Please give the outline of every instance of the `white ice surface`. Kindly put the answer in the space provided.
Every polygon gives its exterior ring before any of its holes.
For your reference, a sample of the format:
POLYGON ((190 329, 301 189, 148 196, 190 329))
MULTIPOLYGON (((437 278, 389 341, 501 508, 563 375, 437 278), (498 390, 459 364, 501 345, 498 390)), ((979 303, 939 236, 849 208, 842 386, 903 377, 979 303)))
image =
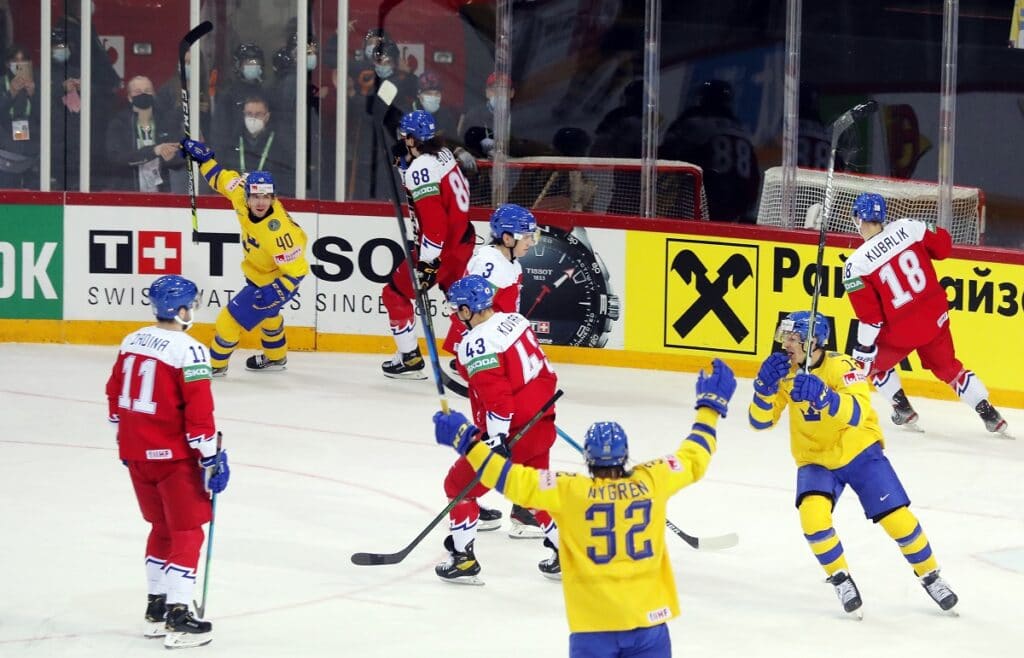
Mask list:
MULTIPOLYGON (((286 373, 246 373, 243 352, 235 356, 227 379, 214 381, 218 420, 233 465, 230 486, 219 499, 207 615, 215 624, 215 642, 194 652, 206 656, 317 656, 461 658, 566 656, 568 635, 560 586, 537 573, 536 562, 548 554, 537 540, 512 540, 501 531, 480 534, 477 548, 486 587, 459 587, 439 582, 432 567, 443 558, 443 523, 403 563, 394 566, 356 567, 348 559, 356 551, 393 552, 407 544, 445 505, 441 482, 454 455, 433 443, 430 418, 439 401, 431 382, 388 381, 379 373, 380 356, 291 353, 286 373)), ((897 431, 885 419, 889 456, 901 476, 946 577, 961 598, 959 619, 940 615, 885 532, 866 521, 850 491, 839 502, 835 522, 865 602, 862 623, 846 618, 803 538, 793 503, 794 470, 785 427, 755 435, 745 423, 751 382, 742 379, 729 417, 719 425, 720 448, 705 479, 671 501, 669 518, 693 535, 739 532, 740 546, 723 552, 698 552, 669 536, 683 613, 670 624, 676 657, 1024 656, 1024 440, 990 439, 976 415, 961 403, 915 400, 926 434, 897 431)), ((0 597, 0 656, 142 656, 164 651, 159 641, 140 637, 145 595, 143 560, 146 532, 105 416, 104 388, 116 347, 1 344, 0 469, 2 593, 0 597)), ((645 459, 673 450, 692 422, 693 374, 561 365, 558 425, 579 441, 591 420, 616 419, 629 431, 632 455, 645 459)), ((552 451, 555 468, 580 469, 580 458, 561 440, 552 451)), ((1011 429, 1024 435, 1024 411, 1003 409, 1011 429)), ((492 492, 483 500, 507 512, 510 504, 492 492)), ((450 397, 453 407, 468 412, 466 401, 450 397)))

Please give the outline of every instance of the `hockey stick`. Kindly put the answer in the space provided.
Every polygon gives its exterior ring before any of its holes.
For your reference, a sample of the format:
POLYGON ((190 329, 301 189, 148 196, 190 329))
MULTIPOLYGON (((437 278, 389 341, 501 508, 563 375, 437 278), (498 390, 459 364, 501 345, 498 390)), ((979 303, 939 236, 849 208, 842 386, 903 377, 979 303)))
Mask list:
MULTIPOLYGON (((193 599, 193 604, 200 619, 204 618, 209 580, 216 513, 217 492, 211 494, 211 519, 209 524, 205 562, 203 576, 203 581, 201 602, 197 602, 193 599)), ((218 430, 216 451, 218 455, 221 451, 222 439, 222 434, 218 430)))
MULTIPOLYGON (((478 473, 447 505, 406 547, 395 553, 385 554, 360 552, 352 555, 351 560, 355 565, 364 566, 391 565, 401 563, 409 554, 449 513, 462 500, 477 486, 482 478, 482 473, 478 473)), ((557 390, 554 394, 528 421, 509 441, 507 445, 510 450, 543 416, 563 394, 562 390, 557 390)))
POLYGON ((871 100, 851 108, 838 117, 832 124, 831 147, 827 171, 824 204, 819 231, 819 237, 815 268, 815 280, 810 313, 810 323, 804 345, 805 353, 804 371, 809 371, 811 362, 813 327, 820 296, 822 272, 827 229, 831 216, 834 199, 834 172, 838 143, 843 133, 859 119, 877 111, 878 105, 876 101, 871 100))
MULTIPOLYGON (((185 56, 193 45, 201 38, 213 30, 213 23, 207 20, 192 28, 180 42, 178 59, 181 89, 181 97, 184 138, 191 139, 190 122, 189 94, 186 73, 185 56)), ((187 181, 187 191, 190 201, 193 236, 193 242, 198 243, 198 223, 196 193, 195 176, 193 166, 193 161, 190 157, 186 157, 187 181)))
MULTIPOLYGON (((420 315, 442 410, 445 414, 449 413, 449 407, 445 391, 432 322, 427 314, 429 309, 426 297, 426 291, 421 289, 416 276, 416 269, 409 243, 398 187, 390 167, 387 172, 395 214, 401 236, 401 242, 409 272, 410 281, 413 289, 415 306, 420 315)), ((378 90, 377 96, 384 108, 380 118, 379 130, 381 138, 380 149, 386 163, 390 161, 387 145, 385 122, 387 111, 391 106, 397 94, 397 87, 388 80, 383 80, 378 90)))
MULTIPOLYGON (((728 533, 720 536, 702 537, 691 536, 666 518, 666 527, 693 548, 700 550, 719 550, 733 547, 738 544, 739 539, 737 533, 728 533)), ((570 436, 560 428, 556 426, 557 435, 567 442, 581 454, 585 453, 583 447, 570 436)))

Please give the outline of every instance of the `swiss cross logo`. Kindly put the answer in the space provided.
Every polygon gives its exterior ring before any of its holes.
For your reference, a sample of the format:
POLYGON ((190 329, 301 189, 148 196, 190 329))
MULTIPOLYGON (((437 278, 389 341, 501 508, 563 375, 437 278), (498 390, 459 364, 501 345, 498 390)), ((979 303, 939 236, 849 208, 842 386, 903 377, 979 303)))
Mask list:
POLYGON ((149 275, 181 274, 182 240, 180 232, 168 231, 89 230, 89 273, 106 274, 128 274, 135 273, 149 275))

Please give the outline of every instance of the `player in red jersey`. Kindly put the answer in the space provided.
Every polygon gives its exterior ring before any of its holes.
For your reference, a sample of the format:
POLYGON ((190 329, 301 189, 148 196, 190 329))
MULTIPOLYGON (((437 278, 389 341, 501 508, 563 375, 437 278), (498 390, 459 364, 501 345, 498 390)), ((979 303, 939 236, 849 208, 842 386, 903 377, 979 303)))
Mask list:
MULTIPOLYGON (((497 313, 492 309, 494 290, 483 276, 470 275, 454 283, 447 292, 452 311, 469 329, 460 342, 457 353, 459 371, 468 383, 474 423, 484 431, 482 440, 500 454, 509 457, 508 442, 555 393, 557 378, 529 325, 529 320, 517 313, 497 313)), ((447 582, 463 584, 483 584, 478 577, 480 570, 473 548, 479 513, 477 498, 489 490, 480 484, 449 512, 451 533, 443 542, 450 554, 449 560, 436 566, 436 574, 447 582)), ((554 407, 511 447, 511 461, 541 469, 548 469, 550 449, 556 436, 554 407)), ((532 510, 543 531, 546 545, 554 551, 553 556, 540 562, 537 566, 546 577, 561 578, 561 570, 557 552, 559 531, 548 512, 532 510)), ((463 489, 477 474, 465 458, 460 458, 451 467, 444 482, 445 492, 451 498, 463 489)))
POLYGON ((944 288, 939 282, 932 261, 946 259, 952 252, 952 241, 948 232, 920 221, 905 218, 886 224, 886 204, 881 194, 863 193, 855 199, 852 214, 864 242, 847 260, 844 272, 844 284, 859 322, 857 347, 852 354, 870 375, 875 386, 890 399, 893 406, 892 421, 898 425, 914 425, 918 417, 907 399, 894 366, 911 352, 916 351, 924 367, 952 387, 957 396, 979 414, 989 432, 1005 433, 1007 424, 988 399, 988 392, 983 382, 957 359, 950 330, 949 307, 944 288))
MULTIPOLYGON (((468 218, 470 202, 469 184, 459 168, 457 160, 436 133, 436 125, 431 113, 417 109, 402 118, 399 130, 409 154, 400 158, 399 163, 409 202, 419 223, 413 257, 417 262, 417 279, 421 289, 426 290, 437 284, 444 291, 464 273, 475 246, 475 232, 468 218)), ((391 378, 425 379, 425 363, 419 349, 415 329, 415 315, 412 300, 415 296, 407 263, 404 259, 392 273, 382 293, 382 299, 388 313, 390 326, 397 348, 396 356, 382 364, 383 373, 391 378)))
POLYGON ((144 634, 148 637, 165 637, 166 648, 197 646, 211 642, 212 623, 199 620, 189 611, 200 551, 204 540, 203 525, 211 520, 211 493, 224 490, 230 475, 226 452, 218 450, 211 385, 211 365, 206 347, 185 333, 192 324, 199 291, 193 282, 175 274, 158 278, 149 288, 149 300, 158 322, 130 334, 123 340, 106 387, 109 421, 116 423, 120 458, 127 467, 143 517, 151 525, 146 548, 146 568, 149 593, 144 634))

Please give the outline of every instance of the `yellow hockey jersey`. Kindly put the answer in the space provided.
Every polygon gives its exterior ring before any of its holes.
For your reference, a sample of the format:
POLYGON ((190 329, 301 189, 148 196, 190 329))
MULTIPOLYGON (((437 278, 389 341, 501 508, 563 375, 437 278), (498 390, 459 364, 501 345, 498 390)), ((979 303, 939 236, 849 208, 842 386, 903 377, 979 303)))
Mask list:
POLYGON ((877 414, 870 403, 871 392, 867 381, 851 357, 837 352, 827 352, 818 367, 812 368, 812 373, 838 394, 840 402, 834 415, 830 415, 827 409, 819 412, 811 408, 809 402, 793 402, 791 395, 797 367, 793 365, 789 375, 781 380, 778 392, 771 396, 763 396, 755 392, 749 408, 749 423, 756 431, 773 427, 789 405, 791 451, 798 466, 815 464, 831 469, 841 468, 873 443, 878 442, 884 447, 884 441, 877 414))
POLYGON ((484 484, 495 489, 519 505, 546 510, 558 524, 563 592, 571 632, 616 631, 658 625, 678 615, 679 607, 672 567, 664 540, 667 501, 674 493, 702 478, 716 449, 716 425, 719 414, 707 408, 700 408, 691 431, 675 453, 637 466, 622 479, 599 479, 580 474, 555 472, 513 464, 478 442, 466 456, 481 475, 484 484))
POLYGON ((297 286, 300 279, 309 273, 309 265, 305 255, 307 236, 301 227, 294 221, 276 197, 268 214, 258 221, 254 221, 246 204, 244 176, 238 172, 224 168, 213 159, 200 165, 200 171, 212 188, 229 200, 236 212, 241 230, 241 240, 244 256, 241 266, 245 278, 258 287, 265 286, 278 278, 289 293, 297 286))

